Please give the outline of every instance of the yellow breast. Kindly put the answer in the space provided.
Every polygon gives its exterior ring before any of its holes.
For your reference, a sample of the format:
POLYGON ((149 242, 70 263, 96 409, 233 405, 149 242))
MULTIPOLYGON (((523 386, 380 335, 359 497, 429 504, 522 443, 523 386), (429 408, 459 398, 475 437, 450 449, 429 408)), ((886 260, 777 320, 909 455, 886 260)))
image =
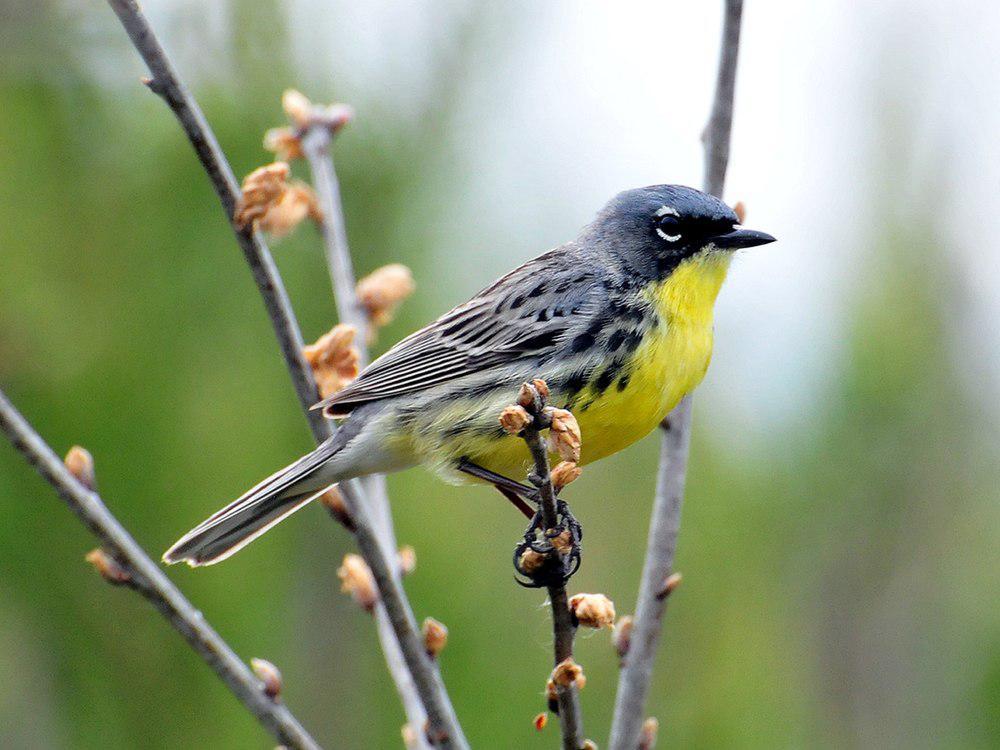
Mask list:
POLYGON ((609 388, 584 411, 576 413, 583 438, 582 463, 588 463, 619 451, 649 433, 678 402, 702 381, 712 354, 714 303, 726 275, 731 254, 722 252, 697 255, 682 263, 665 281, 652 284, 643 292, 658 310, 660 321, 647 335, 634 354, 629 383, 625 389, 609 388))

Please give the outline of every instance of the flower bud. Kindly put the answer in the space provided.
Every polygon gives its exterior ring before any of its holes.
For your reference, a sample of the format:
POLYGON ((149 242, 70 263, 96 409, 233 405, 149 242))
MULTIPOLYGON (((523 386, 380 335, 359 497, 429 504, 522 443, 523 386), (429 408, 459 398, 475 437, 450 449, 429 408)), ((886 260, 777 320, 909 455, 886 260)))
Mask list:
POLYGON ((545 712, 541 712, 536 715, 533 720, 533 724, 537 732, 538 731, 542 731, 546 726, 548 722, 548 714, 545 712))
POLYGON ((548 400, 550 393, 549 388, 545 380, 539 379, 534 379, 532 383, 543 403, 548 400))
POLYGON ((550 473, 550 478, 553 485, 556 489, 560 489, 579 478, 583 470, 579 466, 579 465, 571 461, 562 461, 553 468, 550 473))
POLYGON ((529 576, 540 570, 545 563, 547 558, 546 554, 534 550, 529 547, 524 550, 519 558, 519 565, 522 573, 529 576))
POLYGON ((353 532, 355 528, 354 522, 347 507, 346 503, 338 487, 335 485, 328 489, 319 496, 319 501, 328 511, 331 515, 347 529, 353 532))
POLYGON ((679 586, 682 581, 682 574, 675 572, 666 577, 661 587, 656 594, 657 599, 662 600, 667 598, 679 586))
POLYGON ((356 286, 357 301, 366 312, 373 328, 379 328, 390 322, 396 309, 401 302, 411 295, 416 287, 410 269, 404 265, 395 262, 377 269, 360 280, 356 286))
POLYGON ((639 741, 638 750, 654 750, 656 743, 659 725, 658 720, 654 717, 649 717, 644 722, 641 729, 639 741))
POLYGON ((619 618, 613 629, 612 638, 612 642, 620 658, 624 658, 630 648, 631 637, 634 621, 632 615, 626 615, 619 618))
POLYGON ((292 122, 299 126, 305 126, 309 124, 313 109, 312 102, 304 95, 300 92, 294 89, 287 89, 282 96, 282 107, 285 113, 292 122))
POLYGON ((96 486, 96 480, 93 457, 87 450, 79 446, 73 446, 67 453, 64 460, 64 464, 71 474, 85 487, 89 490, 93 491, 96 486))
POLYGON ((95 548, 86 554, 84 559, 93 566, 105 581, 114 585, 124 585, 132 582, 132 576, 113 556, 101 548, 95 548))
POLYGON ((569 687, 574 686, 581 691, 587 682, 581 666, 570 657, 559 663, 554 669, 551 676, 552 682, 558 687, 569 687))
POLYGON ((517 436, 532 422, 532 418, 528 413, 525 408, 520 405, 516 404, 507 407, 500 413, 499 422, 504 431, 513 436, 517 436))
POLYGON ((236 207, 233 219, 239 229, 245 228, 263 216, 267 211, 286 191, 290 169, 287 163, 279 161, 258 168, 245 177, 242 184, 242 192, 236 207))
POLYGON ((582 626, 598 629, 606 627, 611 628, 614 624, 616 615, 613 603, 609 598, 602 594, 592 594, 580 593, 570 598, 569 607, 577 623, 582 626))
POLYGON ((535 412, 537 391, 532 384, 524 383, 520 387, 517 399, 517 404, 532 413, 535 412))
POLYGON ((412 573, 415 569, 417 563, 415 549, 410 545, 403 545, 398 552, 398 557, 400 573, 404 577, 412 573))
POLYGON ((278 698, 281 692, 283 685, 283 681, 281 673, 274 664, 266 660, 258 658, 252 658, 250 662, 251 667, 256 676, 262 681, 265 695, 274 700, 278 698))
POLYGON ((325 398, 342 389, 357 377, 359 367, 360 355, 353 343, 356 332, 353 326, 345 324, 338 324, 312 344, 303 348, 303 355, 313 371, 321 397, 325 398))
POLYGON ((746 207, 743 201, 739 201, 733 206, 733 210, 737 217, 738 223, 743 224, 746 218, 746 207))
POLYGON ((274 153, 277 160, 287 162, 303 157, 300 136, 290 127, 278 127, 267 130, 264 135, 263 142, 264 149, 274 153))
POLYGON ((428 617, 423 621, 422 628, 425 649, 428 655, 432 658, 436 658, 446 645, 448 638, 448 630, 446 626, 440 622, 432 618, 428 617))
POLYGON ((561 459, 579 464, 581 452, 581 432, 577 421, 572 413, 564 409, 548 408, 547 413, 551 420, 549 436, 549 449, 558 453, 561 459))
POLYGON ((336 573, 341 581, 341 591, 350 594, 356 603, 366 611, 371 612, 378 599, 378 595, 373 575, 364 560, 358 554, 350 553, 343 558, 342 564, 336 573))

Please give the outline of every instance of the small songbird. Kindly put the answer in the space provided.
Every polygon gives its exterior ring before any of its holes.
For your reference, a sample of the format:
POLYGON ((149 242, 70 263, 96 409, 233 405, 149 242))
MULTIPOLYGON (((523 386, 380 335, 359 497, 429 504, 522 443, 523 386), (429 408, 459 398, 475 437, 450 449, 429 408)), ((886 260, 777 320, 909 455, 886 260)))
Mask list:
POLYGON ((526 443, 502 430, 497 418, 522 383, 540 377, 550 388, 549 403, 573 411, 583 437, 581 463, 589 463, 619 451, 648 434, 681 399, 702 381, 712 353, 714 305, 734 251, 775 241, 769 234, 741 228, 734 210, 716 198, 687 186, 657 185, 618 193, 574 240, 530 260, 424 328, 407 337, 365 368, 353 383, 316 405, 330 419, 343 420, 335 434, 307 455, 264 480, 181 538, 164 556, 164 561, 204 565, 225 559, 335 483, 375 473, 395 472, 421 463, 449 481, 475 479, 516 486, 531 462, 526 443))

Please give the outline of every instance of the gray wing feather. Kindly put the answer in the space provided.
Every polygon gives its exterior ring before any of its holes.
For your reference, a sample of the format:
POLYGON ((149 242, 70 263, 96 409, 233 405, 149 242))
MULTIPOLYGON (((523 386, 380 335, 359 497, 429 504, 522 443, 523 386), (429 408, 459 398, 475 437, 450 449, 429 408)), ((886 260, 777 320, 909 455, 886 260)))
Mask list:
POLYGON ((600 309, 599 294, 602 290, 594 268, 576 253, 572 245, 557 248, 524 264, 424 328, 405 338, 368 366, 352 384, 316 405, 331 416, 343 416, 363 403, 416 392, 447 382, 478 374, 488 368, 530 358, 542 361, 557 351, 580 330, 585 330, 589 321, 600 309))

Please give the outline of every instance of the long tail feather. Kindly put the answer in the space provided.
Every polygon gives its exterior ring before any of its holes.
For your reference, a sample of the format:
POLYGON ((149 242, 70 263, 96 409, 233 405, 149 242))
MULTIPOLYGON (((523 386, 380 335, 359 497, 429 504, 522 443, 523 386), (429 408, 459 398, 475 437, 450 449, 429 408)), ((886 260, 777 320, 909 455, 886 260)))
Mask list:
POLYGON ((162 556, 166 563, 185 561, 192 566, 209 565, 227 558, 306 504, 333 483, 328 474, 322 470, 325 464, 342 445, 335 436, 307 455, 269 477, 187 533, 162 556))

